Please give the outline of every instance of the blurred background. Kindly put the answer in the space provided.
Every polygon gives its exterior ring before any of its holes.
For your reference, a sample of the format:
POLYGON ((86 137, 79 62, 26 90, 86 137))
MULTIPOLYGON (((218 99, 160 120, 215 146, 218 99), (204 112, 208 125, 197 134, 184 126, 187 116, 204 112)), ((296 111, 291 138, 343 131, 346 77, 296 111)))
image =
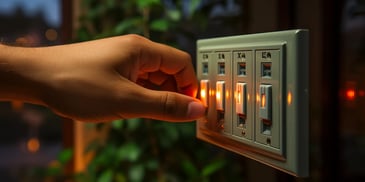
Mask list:
POLYGON ((195 139, 195 123, 182 123, 176 124, 144 119, 119 120, 104 124, 87 124, 58 117, 47 108, 19 102, 0 102, 0 180, 5 181, 182 181, 348 181, 359 181, 365 177, 365 121, 364 117, 365 101, 365 81, 362 74, 365 67, 365 0, 72 0, 0 0, 0 43, 21 46, 48 46, 89 40, 132 33, 143 35, 151 40, 171 45, 190 53, 194 59, 197 40, 203 38, 254 33, 301 28, 310 29, 310 175, 306 178, 296 178, 254 161, 237 155, 195 139))

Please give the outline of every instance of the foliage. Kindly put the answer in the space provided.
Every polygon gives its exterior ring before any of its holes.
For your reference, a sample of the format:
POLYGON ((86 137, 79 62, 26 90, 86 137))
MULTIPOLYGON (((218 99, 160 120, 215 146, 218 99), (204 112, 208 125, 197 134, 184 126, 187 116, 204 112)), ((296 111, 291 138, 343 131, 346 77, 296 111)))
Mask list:
POLYGON ((204 12, 196 11, 201 0, 191 0, 187 10, 186 11, 183 5, 183 1, 169 1, 174 3, 170 3, 170 7, 167 7, 163 0, 84 0, 83 2, 85 14, 80 18, 81 26, 77 32, 77 40, 82 41, 106 37, 124 34, 139 34, 149 38, 152 40, 168 44, 169 43, 176 43, 176 35, 180 33, 189 35, 193 35, 193 31, 190 27, 198 27, 203 28, 207 21, 207 16, 204 12))
POLYGON ((79 174, 77 179, 80 181, 96 181, 100 182, 115 181, 208 181, 218 176, 222 179, 233 178, 234 168, 240 169, 238 164, 227 160, 229 157, 223 152, 215 150, 208 145, 195 139, 195 132, 194 123, 169 123, 160 121, 140 119, 132 119, 128 120, 118 120, 113 122, 110 129, 109 138, 106 144, 93 145, 88 150, 95 151, 96 155, 89 165, 86 173, 79 174))
MULTIPOLYGON (((130 181, 156 181, 160 182, 169 181, 232 181, 241 178, 242 166, 226 153, 218 149, 196 139, 195 132, 195 123, 173 123, 144 119, 130 119, 128 120, 118 120, 109 125, 110 129, 107 140, 104 144, 97 142, 91 144, 85 152, 94 152, 95 156, 84 173, 74 175, 74 181, 91 181, 104 182, 115 181, 119 182, 130 181)), ((201 0, 192 0, 188 1, 178 0, 163 1, 157 0, 83 0, 84 13, 80 20, 80 27, 77 31, 77 41, 83 41, 124 34, 140 34, 155 41, 177 46, 179 35, 195 42, 194 31, 204 31, 208 21, 208 13, 211 6, 201 7, 201 0), (182 4, 188 2, 188 6, 182 4)), ((96 128, 102 128, 107 126, 100 124, 96 128)))

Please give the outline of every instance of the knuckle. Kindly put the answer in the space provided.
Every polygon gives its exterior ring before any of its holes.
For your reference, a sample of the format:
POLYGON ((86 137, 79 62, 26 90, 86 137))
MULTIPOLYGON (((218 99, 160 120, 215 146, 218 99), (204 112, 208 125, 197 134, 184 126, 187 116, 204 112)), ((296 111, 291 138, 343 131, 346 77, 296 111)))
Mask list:
POLYGON ((163 107, 163 113, 166 115, 175 115, 178 111, 177 106, 177 102, 176 98, 177 99, 175 95, 169 92, 167 92, 162 98, 164 104, 163 107))
POLYGON ((129 46, 130 44, 135 45, 141 44, 142 45, 149 40, 144 37, 136 34, 130 34, 128 35, 123 36, 124 40, 126 40, 128 42, 129 46))

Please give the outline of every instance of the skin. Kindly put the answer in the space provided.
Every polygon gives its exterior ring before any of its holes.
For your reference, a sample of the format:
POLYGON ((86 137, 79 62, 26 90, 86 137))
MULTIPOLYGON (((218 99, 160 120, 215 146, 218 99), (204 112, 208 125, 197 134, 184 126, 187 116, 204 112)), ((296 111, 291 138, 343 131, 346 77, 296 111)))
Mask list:
POLYGON ((156 43, 136 35, 121 36, 74 44, 47 47, 29 48, 12 47, 0 45, 0 100, 8 101, 17 100, 47 106, 60 115, 75 120, 90 122, 110 121, 115 119, 139 117, 170 121, 190 121, 201 117, 205 114, 205 109, 201 102, 195 98, 197 91, 197 82, 190 56, 186 53, 168 46, 156 43))

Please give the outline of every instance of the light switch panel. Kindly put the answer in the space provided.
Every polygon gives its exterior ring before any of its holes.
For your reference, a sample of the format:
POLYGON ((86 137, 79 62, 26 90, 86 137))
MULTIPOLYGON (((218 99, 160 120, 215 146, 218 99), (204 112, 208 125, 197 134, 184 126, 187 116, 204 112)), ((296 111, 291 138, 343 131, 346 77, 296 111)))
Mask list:
POLYGON ((200 98, 207 107, 207 113, 205 117, 197 121, 197 137, 205 141, 241 155, 263 163, 296 176, 307 176, 309 172, 309 149, 308 138, 309 134, 308 121, 308 100, 309 96, 308 85, 308 30, 289 30, 285 31, 216 38, 197 40, 197 76, 200 81, 200 98))

